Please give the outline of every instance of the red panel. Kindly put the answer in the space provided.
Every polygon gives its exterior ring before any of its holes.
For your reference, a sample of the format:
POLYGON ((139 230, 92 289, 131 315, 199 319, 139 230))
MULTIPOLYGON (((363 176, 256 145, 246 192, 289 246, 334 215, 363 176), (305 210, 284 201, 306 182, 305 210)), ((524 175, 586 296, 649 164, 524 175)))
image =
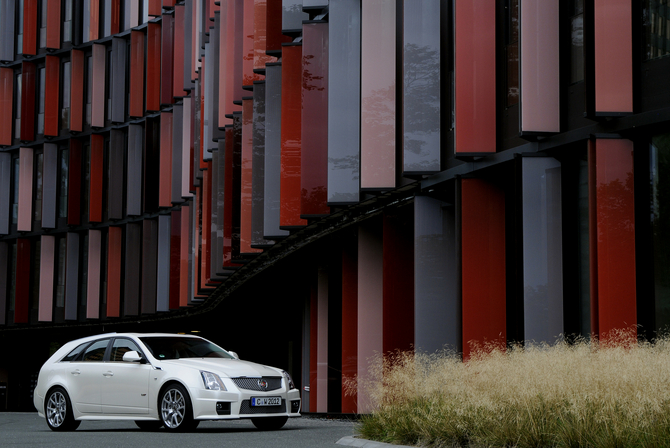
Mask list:
POLYGON ((302 119, 303 125, 301 131, 302 146, 301 157, 301 217, 305 218, 322 216, 331 213, 327 203, 328 163, 328 23, 303 25, 303 31, 304 41, 303 45, 302 108, 302 119))
POLYGON ((173 121, 173 114, 170 112, 162 112, 160 126, 160 170, 159 175, 160 179, 159 186, 159 207, 172 207, 171 196, 172 160, 172 143, 173 121))
POLYGON ((254 48, 255 44, 254 40, 255 22, 255 9, 254 0, 244 0, 243 25, 243 85, 248 86, 252 86, 254 80, 261 80, 261 77, 253 72, 255 59, 254 48))
MULTIPOLYGON (((347 318, 342 318, 342 378, 355 378, 358 372, 358 358, 357 353, 358 337, 358 261, 357 257, 358 251, 356 237, 346 240, 342 253, 342 316, 347 318)), ((348 395, 343 388, 342 395, 342 413, 357 413, 357 395, 348 395)))
POLYGON ((143 102, 144 98, 144 32, 132 30, 131 33, 131 48, 130 71, 130 94, 129 115, 133 117, 143 117, 144 106, 143 102))
POLYGON ((45 58, 45 70, 46 74, 45 93, 45 113, 44 136, 58 136, 59 132, 59 115, 60 71, 60 57, 47 55, 45 58))
POLYGON ((636 332, 637 319, 636 300, 635 225, 633 158, 633 142, 625 139, 600 139, 595 141, 595 171, 597 243, 597 281, 598 331, 601 338, 606 338, 611 331, 617 329, 629 329, 636 332))
POLYGON ((173 53, 174 57, 173 68, 173 96, 177 98, 181 98, 188 95, 183 89, 184 81, 184 48, 185 16, 184 5, 176 5, 174 9, 174 49, 173 53))
POLYGON ((89 36, 89 40, 92 41, 96 40, 100 38, 99 34, 100 24, 100 0, 90 0, 90 21, 89 36))
POLYGON ((162 3, 165 8, 175 7, 175 0, 163 0, 162 3))
POLYGON ((104 140, 102 135, 92 134, 90 138, 90 167, 89 222, 102 222, 103 185, 104 167, 104 140))
POLYGON ((149 0, 148 11, 148 15, 150 16, 157 17, 161 15, 162 11, 162 1, 160 0, 149 0))
POLYGON ((160 110, 161 80, 161 27, 160 23, 151 22, 147 24, 147 58, 146 101, 146 109, 149 111, 156 111, 160 110))
POLYGON ((455 112, 456 119, 455 132, 455 153, 491 153, 496 151, 496 33, 496 2, 487 0, 456 1, 455 8, 455 112))
POLYGON ((180 286, 181 276, 180 270, 181 266, 180 258, 181 244, 181 210, 175 210, 171 212, 170 257, 169 303, 169 309, 178 309, 179 307, 180 286))
POLYGON ((596 184, 596 154, 595 141, 589 139, 588 146, 588 183, 589 205, 589 268, 590 280, 589 284, 590 304, 591 334, 599 335, 598 303, 598 262, 597 251, 598 247, 597 236, 597 218, 596 199, 597 193, 596 184))
POLYGON ((282 43, 290 42, 291 38, 282 34, 282 0, 267 0, 266 11, 266 47, 265 51, 271 53, 280 54, 282 50, 282 43))
POLYGON ((189 261, 189 257, 190 213, 190 206, 181 206, 181 230, 180 263, 180 283, 179 306, 184 307, 188 306, 188 300, 189 296, 188 285, 189 269, 188 265, 189 261))
POLYGON ((119 227, 109 227, 108 233, 107 262, 107 302, 106 317, 120 317, 121 283, 122 237, 122 229, 119 227))
POLYGON ((13 89, 14 77, 13 70, 9 68, 0 68, 0 145, 12 145, 13 114, 13 89))
POLYGON ((114 35, 119 33, 121 29, 120 18, 120 8, 121 0, 111 0, 112 4, 111 5, 111 34, 114 35))
POLYGON ((252 233, 252 169, 253 147, 253 99, 244 99, 243 104, 242 137, 242 155, 241 178, 241 220, 240 249, 241 253, 261 253, 261 249, 251 249, 252 233))
POLYGON ((504 348, 506 341, 506 299, 505 258, 505 201, 504 192, 494 185, 482 179, 463 179, 461 184, 462 188, 462 204, 461 208, 462 228, 462 302, 463 324, 463 350, 464 360, 469 358, 473 343, 484 343, 499 344, 504 348))
POLYGON ((595 90, 596 112, 605 115, 612 113, 633 113, 633 61, 632 44, 633 40, 632 31, 632 2, 628 0, 594 0, 595 67, 595 90))
POLYGON ((46 49, 60 49, 61 45, 60 43, 61 39, 61 0, 50 0, 47 5, 46 43, 46 49))
POLYGON ((267 35, 267 0, 254 0, 254 45, 253 68, 259 70, 265 70, 265 63, 271 63, 276 62, 276 58, 266 55, 267 35))
POLYGON ((29 62, 22 62, 22 81, 21 104, 21 115, 20 138, 23 141, 32 141, 35 137, 35 122, 36 116, 35 112, 36 100, 36 64, 29 62))
POLYGON ((301 137, 302 127, 300 118, 302 111, 302 47, 298 45, 288 45, 283 47, 282 56, 282 92, 281 115, 281 163, 280 186, 280 227, 295 227, 307 225, 307 221, 300 218, 301 200, 301 137))
POLYGON ((100 44, 94 44, 92 47, 92 59, 93 69, 92 78, 91 121, 91 126, 101 128, 105 126, 105 112, 106 108, 105 85, 105 81, 107 74, 105 67, 107 58, 106 47, 100 44))
POLYGON ((81 156, 82 146, 80 141, 76 139, 70 139, 69 151, 68 174, 68 202, 67 225, 80 225, 81 180, 81 156))
POLYGON ((310 347, 309 370, 309 382, 310 388, 309 405, 309 412, 313 413, 317 412, 318 374, 318 289, 318 282, 316 272, 311 271, 310 292, 310 347))
POLYGON ((22 53, 25 55, 36 55, 37 47, 37 36, 38 0, 24 0, 23 31, 23 46, 22 53))
POLYGON ((84 94, 84 65, 85 63, 83 50, 71 50, 71 95, 70 118, 70 131, 80 132, 83 130, 84 94))
POLYGON ((414 256, 413 205, 389 212, 384 212, 383 228, 383 352, 388 353, 397 350, 411 350, 414 343, 414 273, 412 269, 407 269, 407 266, 414 266, 414 256))
POLYGON ((31 284, 30 280, 31 264, 31 244, 30 239, 18 238, 16 245, 16 266, 15 289, 15 300, 14 323, 28 323, 29 319, 30 288, 31 284))
POLYGON ((161 79, 160 86, 161 92, 160 103, 166 105, 173 103, 173 69, 174 57, 173 53, 174 27, 174 16, 170 14, 162 15, 162 21, 161 30, 162 34, 161 39, 161 79))

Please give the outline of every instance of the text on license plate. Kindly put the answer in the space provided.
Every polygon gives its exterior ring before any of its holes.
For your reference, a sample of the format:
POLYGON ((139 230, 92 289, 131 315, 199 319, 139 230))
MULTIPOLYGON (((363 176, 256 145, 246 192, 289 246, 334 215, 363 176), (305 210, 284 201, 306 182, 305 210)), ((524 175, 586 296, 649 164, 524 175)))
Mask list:
POLYGON ((251 406, 280 406, 282 401, 281 402, 281 397, 251 397, 251 406))

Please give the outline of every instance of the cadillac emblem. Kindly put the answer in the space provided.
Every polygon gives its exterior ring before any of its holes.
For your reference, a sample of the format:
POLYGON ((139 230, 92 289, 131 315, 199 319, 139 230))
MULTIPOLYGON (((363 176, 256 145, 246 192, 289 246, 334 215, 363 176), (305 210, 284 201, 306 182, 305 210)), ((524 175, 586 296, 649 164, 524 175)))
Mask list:
POLYGON ((267 391, 268 385, 267 381, 263 379, 259 379, 257 383, 260 388, 267 391))

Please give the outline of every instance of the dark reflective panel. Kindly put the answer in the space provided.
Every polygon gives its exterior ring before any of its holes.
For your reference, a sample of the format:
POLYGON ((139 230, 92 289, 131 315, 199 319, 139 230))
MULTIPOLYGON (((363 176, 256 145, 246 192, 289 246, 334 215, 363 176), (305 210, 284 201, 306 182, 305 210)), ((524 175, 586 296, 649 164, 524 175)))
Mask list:
POLYGON ((651 218, 654 283, 655 315, 656 320, 655 331, 670 327, 670 204, 666 198, 670 198, 670 134, 661 134, 652 138, 650 149, 651 195, 651 218))
POLYGON ((425 0, 421 2, 404 2, 404 88, 403 109, 404 131, 404 173, 429 173, 439 171, 440 165, 440 0, 425 0))
POLYGON ((328 23, 313 23, 303 25, 304 42, 303 47, 302 78, 302 94, 303 98, 302 113, 301 190, 301 217, 306 218, 329 214, 330 209, 327 204, 328 132, 328 23))
POLYGON ((643 0, 643 23, 645 35, 645 50, 644 59, 652 59, 664 56, 670 54, 670 39, 668 38, 670 34, 670 11, 667 0, 643 0))
POLYGON ((359 202, 360 164, 360 42, 360 2, 356 0, 341 0, 330 5, 329 14, 329 87, 328 110, 328 204, 350 204, 359 202))

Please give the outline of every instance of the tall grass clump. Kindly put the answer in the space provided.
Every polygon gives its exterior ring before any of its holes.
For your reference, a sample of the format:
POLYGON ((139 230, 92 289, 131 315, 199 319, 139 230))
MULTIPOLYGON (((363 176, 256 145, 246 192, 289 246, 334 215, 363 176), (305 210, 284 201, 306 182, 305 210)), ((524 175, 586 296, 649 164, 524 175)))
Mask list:
POLYGON ((372 402, 372 412, 363 418, 357 432, 364 438, 393 443, 438 447, 613 447, 670 447, 670 337, 650 343, 636 343, 622 337, 618 342, 600 343, 583 340, 572 344, 564 342, 496 350, 478 349, 466 363, 458 355, 447 353, 433 355, 409 352, 398 353, 381 358, 372 363, 369 375, 348 384, 372 402))

